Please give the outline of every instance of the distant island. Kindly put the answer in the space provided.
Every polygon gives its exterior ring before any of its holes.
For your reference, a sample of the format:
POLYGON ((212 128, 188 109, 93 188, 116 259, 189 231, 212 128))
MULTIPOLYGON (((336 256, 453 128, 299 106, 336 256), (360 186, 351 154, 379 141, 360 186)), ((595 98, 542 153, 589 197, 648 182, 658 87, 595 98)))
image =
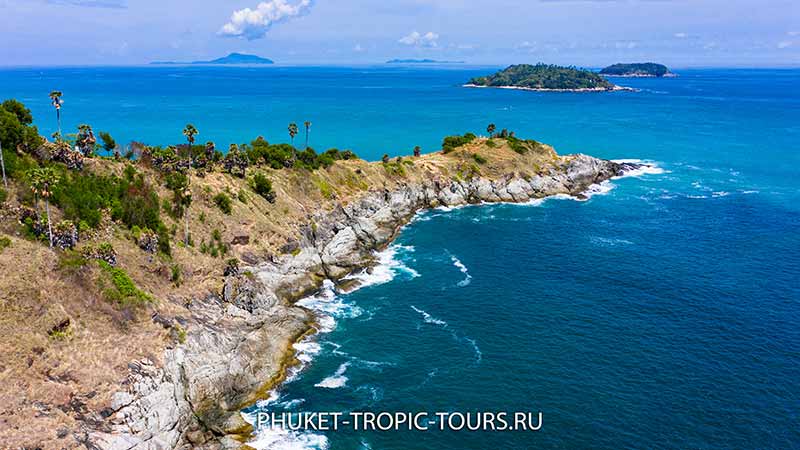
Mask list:
POLYGON ((601 70, 600 74, 608 76, 619 77, 671 77, 675 76, 665 65, 654 63, 617 63, 601 70))
POLYGON ((492 75, 473 78, 464 87, 488 87, 539 91, 562 92, 598 92, 622 90, 631 90, 626 88, 615 85, 596 73, 582 69, 552 65, 540 64, 535 65, 521 64, 511 66, 492 75))
POLYGON ((442 61, 430 59, 393 59, 386 62, 386 64, 463 64, 465 61, 442 61))
POLYGON ((160 61, 149 63, 153 65, 183 65, 187 64, 198 65, 234 65, 257 64, 261 64, 265 65, 274 64, 274 61, 254 55, 238 53, 232 53, 227 56, 208 61, 179 62, 167 61, 160 61))

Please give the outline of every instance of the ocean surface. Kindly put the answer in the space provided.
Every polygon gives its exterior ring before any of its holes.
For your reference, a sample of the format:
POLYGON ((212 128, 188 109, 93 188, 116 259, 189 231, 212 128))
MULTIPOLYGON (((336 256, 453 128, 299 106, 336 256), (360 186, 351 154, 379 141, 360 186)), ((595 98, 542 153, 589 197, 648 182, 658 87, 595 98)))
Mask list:
POLYGON ((313 121, 310 144, 317 149, 350 148, 366 159, 410 153, 415 145, 437 150, 442 135, 484 130, 488 122, 555 146, 560 153, 582 152, 611 159, 637 159, 654 163, 657 168, 595 187, 587 202, 559 196, 522 205, 488 205, 424 212, 408 225, 394 245, 378 255, 382 264, 371 273, 358 275, 367 285, 349 294, 338 293, 331 287, 301 303, 322 313, 323 333, 297 346, 303 366, 268 400, 257 406, 264 411, 543 412, 540 431, 314 432, 293 433, 262 430, 252 444, 259 448, 401 449, 642 448, 800 448, 800 82, 800 70, 678 70, 679 78, 617 80, 639 92, 562 94, 459 88, 466 79, 493 69, 458 66, 443 68, 362 67, 356 68, 90 68, 0 70, 0 99, 14 96, 31 107, 42 132, 53 132, 57 124, 46 94, 55 88, 64 91, 64 129, 86 122, 127 142, 135 139, 158 145, 180 142, 182 125, 190 121, 200 129, 199 141, 246 142, 260 134, 271 142, 286 141, 287 122, 313 121))

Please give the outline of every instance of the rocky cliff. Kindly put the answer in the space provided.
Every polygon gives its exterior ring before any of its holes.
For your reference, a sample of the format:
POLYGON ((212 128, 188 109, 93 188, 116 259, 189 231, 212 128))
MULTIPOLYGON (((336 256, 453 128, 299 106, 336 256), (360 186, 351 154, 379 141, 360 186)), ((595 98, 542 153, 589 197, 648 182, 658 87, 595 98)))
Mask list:
POLYGON ((166 350, 160 366, 146 359, 132 363, 125 391, 117 393, 104 421, 86 430, 85 442, 88 447, 106 449, 237 448, 250 431, 239 415, 239 409, 253 402, 282 380, 286 370, 293 360, 291 344, 315 329, 314 317, 306 310, 291 302, 313 292, 327 279, 336 282, 353 271, 373 264, 373 253, 388 244, 415 213, 426 208, 495 202, 522 202, 557 194, 579 195, 590 186, 621 174, 632 166, 580 155, 550 157, 548 165, 535 167, 505 166, 506 171, 468 177, 454 176, 434 165, 426 168, 422 175, 387 183, 383 189, 366 190, 344 201, 334 199, 332 207, 307 211, 306 223, 299 228, 290 253, 253 262, 251 266, 227 277, 222 292, 192 301, 188 306, 194 326, 182 345, 166 350))

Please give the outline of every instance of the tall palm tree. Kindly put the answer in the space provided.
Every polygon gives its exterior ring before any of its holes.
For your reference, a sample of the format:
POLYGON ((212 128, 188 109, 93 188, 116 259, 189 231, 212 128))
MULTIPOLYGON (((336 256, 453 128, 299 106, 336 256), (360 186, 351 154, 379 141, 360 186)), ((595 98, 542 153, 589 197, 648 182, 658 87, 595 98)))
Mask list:
POLYGON ((305 147, 308 148, 309 136, 310 128, 312 124, 310 121, 306 121, 304 122, 305 130, 305 147))
POLYGON ((490 138, 492 138, 494 133, 496 129, 496 127, 494 123, 492 123, 488 125, 487 130, 489 137, 490 138))
POLYGON ((293 147, 293 141, 294 137, 298 134, 298 127, 296 123, 293 122, 288 125, 288 130, 290 137, 292 145, 293 147))
POLYGON ((190 146, 194 144, 195 140, 194 136, 198 134, 199 134, 199 132, 194 125, 190 124, 187 124, 185 128, 183 130, 183 134, 185 135, 190 146))
POLYGON ((0 167, 2 168, 2 172, 3 182, 6 189, 8 186, 5 169, 4 160, 3 155, 2 144, 0 141, 0 167))
POLYGON ((60 111, 63 104, 62 98, 63 94, 61 91, 52 91, 49 95, 51 102, 57 113, 58 130, 58 134, 61 135, 61 120, 60 111))
POLYGON ((31 177, 32 187, 34 194, 39 194, 45 199, 49 239, 50 247, 53 248, 53 238, 49 207, 49 199, 52 194, 52 190, 58 182, 58 174, 50 167, 45 167, 41 168, 33 169, 31 177))

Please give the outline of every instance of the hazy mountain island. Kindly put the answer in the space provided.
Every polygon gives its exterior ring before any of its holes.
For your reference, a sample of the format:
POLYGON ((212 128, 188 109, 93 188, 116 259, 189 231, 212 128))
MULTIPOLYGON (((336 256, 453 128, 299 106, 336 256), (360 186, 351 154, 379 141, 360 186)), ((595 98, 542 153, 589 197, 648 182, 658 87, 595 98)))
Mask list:
POLYGON ((465 61, 444 61, 429 59, 393 59, 386 62, 388 64, 463 64, 465 61))
POLYGON ((670 77, 675 76, 665 65, 654 63, 616 63, 601 70, 600 74, 608 76, 621 77, 670 77))
POLYGON ((542 64, 533 65, 522 64, 511 66, 492 75, 473 78, 464 87, 488 87, 539 91, 562 92, 599 92, 621 90, 629 90, 629 88, 620 87, 610 82, 595 72, 576 68, 542 64))
POLYGON ((274 64, 274 61, 254 55, 238 53, 232 53, 227 56, 208 61, 179 62, 169 61, 162 61, 152 62, 153 65, 178 65, 182 64, 203 65, 233 65, 256 64, 274 64))

